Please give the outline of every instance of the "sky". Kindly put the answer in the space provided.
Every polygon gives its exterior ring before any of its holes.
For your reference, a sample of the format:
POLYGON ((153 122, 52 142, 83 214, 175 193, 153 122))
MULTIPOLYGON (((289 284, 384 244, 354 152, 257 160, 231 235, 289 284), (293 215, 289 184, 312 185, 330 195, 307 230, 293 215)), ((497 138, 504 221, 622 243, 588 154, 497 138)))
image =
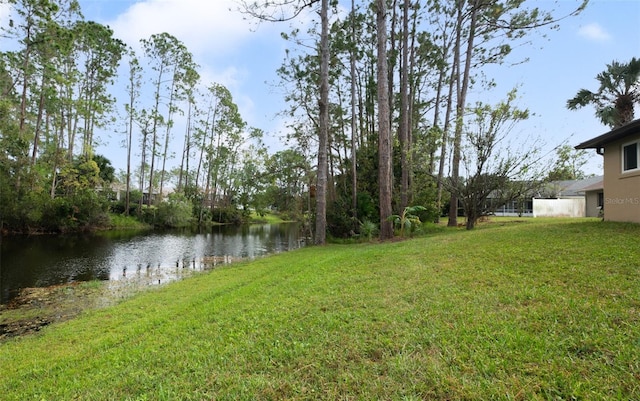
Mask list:
MULTIPOLYGON (((216 82, 228 88, 249 126, 262 129, 267 135, 265 140, 272 152, 285 148, 281 137, 285 129, 285 122, 276 114, 286 107, 283 94, 278 88, 276 70, 284 60, 286 48, 292 46, 280 38, 280 33, 291 31, 285 23, 258 23, 237 12, 236 0, 79 0, 85 18, 110 26, 118 38, 133 46, 154 33, 168 32, 181 40, 194 55, 204 82, 216 82)), ((594 117, 594 108, 587 107, 577 111, 566 110, 566 101, 583 88, 597 90, 596 75, 606 69, 606 65, 615 60, 627 62, 633 57, 640 57, 640 0, 592 0, 580 15, 562 20, 558 30, 545 30, 546 37, 532 35, 531 43, 514 49, 507 62, 486 72, 496 77, 499 85, 490 93, 476 93, 472 95, 485 102, 492 103, 505 99, 508 91, 518 86, 518 107, 528 109, 533 115, 529 120, 520 124, 514 134, 524 141, 529 138, 539 138, 548 152, 562 142, 573 146, 609 130, 594 117)), ((119 147, 119 138, 105 137, 105 143, 97 150, 110 158, 117 170, 126 168, 125 150, 119 147)), ((527 0, 527 4, 556 9, 558 15, 567 14, 579 5, 580 0, 527 0)), ((589 174, 602 174, 602 158, 592 152, 584 169, 589 174)), ((295 23, 302 25, 318 15, 310 13, 295 23)))

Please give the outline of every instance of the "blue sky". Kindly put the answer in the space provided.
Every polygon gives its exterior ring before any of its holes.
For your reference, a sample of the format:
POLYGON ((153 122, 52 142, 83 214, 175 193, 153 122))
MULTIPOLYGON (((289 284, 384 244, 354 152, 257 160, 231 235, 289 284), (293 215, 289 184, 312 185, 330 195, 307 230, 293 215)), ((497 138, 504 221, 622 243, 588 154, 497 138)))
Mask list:
MULTIPOLYGON (((571 17, 561 21, 559 30, 548 32, 546 38, 539 38, 531 45, 515 50, 511 61, 529 57, 528 63, 510 67, 502 65, 497 73, 499 81, 498 92, 505 93, 510 88, 519 85, 520 107, 527 108, 535 115, 519 126, 520 135, 539 135, 551 150, 558 143, 565 141, 572 146, 608 131, 594 115, 594 109, 589 106, 576 111, 566 110, 566 101, 574 96, 581 88, 597 91, 596 75, 606 69, 606 65, 615 60, 627 62, 633 57, 640 57, 640 0, 591 0, 586 9, 577 17, 571 17)), ((584 169, 593 174, 602 174, 602 159, 594 152, 589 152, 590 162, 584 169)), ((569 11, 576 2, 565 0, 556 2, 539 0, 540 4, 556 3, 559 10, 569 11)), ((640 110, 636 110, 636 118, 640 117, 640 110)))
MULTIPOLYGON (((283 96, 274 85, 278 82, 275 71, 283 61, 285 48, 290 45, 280 38, 280 32, 290 30, 286 24, 257 24, 246 21, 244 16, 234 11, 237 7, 234 0, 79 0, 85 18, 109 25, 118 37, 133 47, 153 33, 168 32, 181 40, 195 56, 205 83, 217 82, 229 88, 244 118, 250 126, 263 129, 268 135, 266 141, 274 151, 284 148, 280 138, 286 124, 275 114, 284 108, 283 96)), ((615 59, 624 62, 640 55, 640 0, 591 0, 587 8, 578 16, 561 20, 559 30, 545 31, 546 37, 534 34, 531 44, 515 49, 508 62, 487 72, 498 79, 498 86, 493 92, 472 94, 483 101, 492 103, 504 99, 509 90, 518 85, 519 107, 528 109, 535 115, 517 127, 513 134, 523 138, 540 137, 548 150, 562 142, 574 145, 605 132, 607 128, 596 119, 592 107, 573 112, 565 108, 566 103, 580 88, 597 89, 596 75, 615 59), (509 65, 528 57, 528 63, 509 65)), ((98 151, 110 158, 117 169, 125 168, 124 150, 118 150, 118 138, 105 138, 106 142, 98 151)), ((544 9, 555 8, 558 15, 567 14, 579 4, 579 0, 530 0, 526 3, 537 5, 544 9)), ((601 159, 594 152, 586 169, 588 173, 601 174, 601 159)), ((303 25, 312 13, 295 23, 303 25)))

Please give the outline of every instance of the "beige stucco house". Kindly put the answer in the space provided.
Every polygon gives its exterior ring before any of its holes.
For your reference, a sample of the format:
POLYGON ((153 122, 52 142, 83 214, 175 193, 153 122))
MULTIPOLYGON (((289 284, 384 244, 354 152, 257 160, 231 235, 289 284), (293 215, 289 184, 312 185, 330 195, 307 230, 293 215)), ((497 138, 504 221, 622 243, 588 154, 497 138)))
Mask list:
POLYGON ((635 222, 640 224, 640 118, 614 129, 604 134, 579 144, 575 149, 595 149, 597 153, 604 157, 603 197, 604 219, 612 221, 635 222))
POLYGON ((604 209, 603 210, 604 203, 603 180, 600 176, 595 178, 595 182, 591 185, 589 185, 581 189, 579 192, 584 194, 585 197, 586 217, 599 217, 604 209))

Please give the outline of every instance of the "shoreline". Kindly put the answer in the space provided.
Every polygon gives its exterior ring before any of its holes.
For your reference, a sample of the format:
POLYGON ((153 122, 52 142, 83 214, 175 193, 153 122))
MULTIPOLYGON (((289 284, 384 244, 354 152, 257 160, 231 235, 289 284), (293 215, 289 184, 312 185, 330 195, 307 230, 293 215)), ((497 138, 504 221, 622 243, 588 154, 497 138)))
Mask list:
POLYGON ((29 287, 21 289, 18 295, 5 304, 0 304, 0 343, 16 337, 20 337, 36 333, 48 325, 73 319, 85 311, 109 307, 145 291, 173 282, 178 281, 203 273, 243 260, 242 258, 235 258, 228 256, 210 256, 202 259, 203 269, 199 270, 185 269, 181 275, 157 282, 155 277, 151 278, 146 276, 132 275, 124 280, 98 280, 57 284, 45 287, 29 287))

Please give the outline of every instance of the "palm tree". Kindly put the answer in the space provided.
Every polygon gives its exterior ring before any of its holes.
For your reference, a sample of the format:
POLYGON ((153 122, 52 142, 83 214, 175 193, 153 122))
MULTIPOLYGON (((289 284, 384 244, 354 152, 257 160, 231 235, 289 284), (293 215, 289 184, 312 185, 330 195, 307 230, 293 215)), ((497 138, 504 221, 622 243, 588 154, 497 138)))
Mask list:
POLYGON ((634 106, 636 102, 640 103, 640 59, 633 57, 629 63, 622 63, 615 61, 607 65, 607 69, 596 76, 600 86, 597 92, 592 92, 586 89, 581 89, 574 98, 567 100, 567 109, 574 110, 593 103, 596 108, 596 115, 604 124, 614 128, 618 127, 634 119, 634 106))

